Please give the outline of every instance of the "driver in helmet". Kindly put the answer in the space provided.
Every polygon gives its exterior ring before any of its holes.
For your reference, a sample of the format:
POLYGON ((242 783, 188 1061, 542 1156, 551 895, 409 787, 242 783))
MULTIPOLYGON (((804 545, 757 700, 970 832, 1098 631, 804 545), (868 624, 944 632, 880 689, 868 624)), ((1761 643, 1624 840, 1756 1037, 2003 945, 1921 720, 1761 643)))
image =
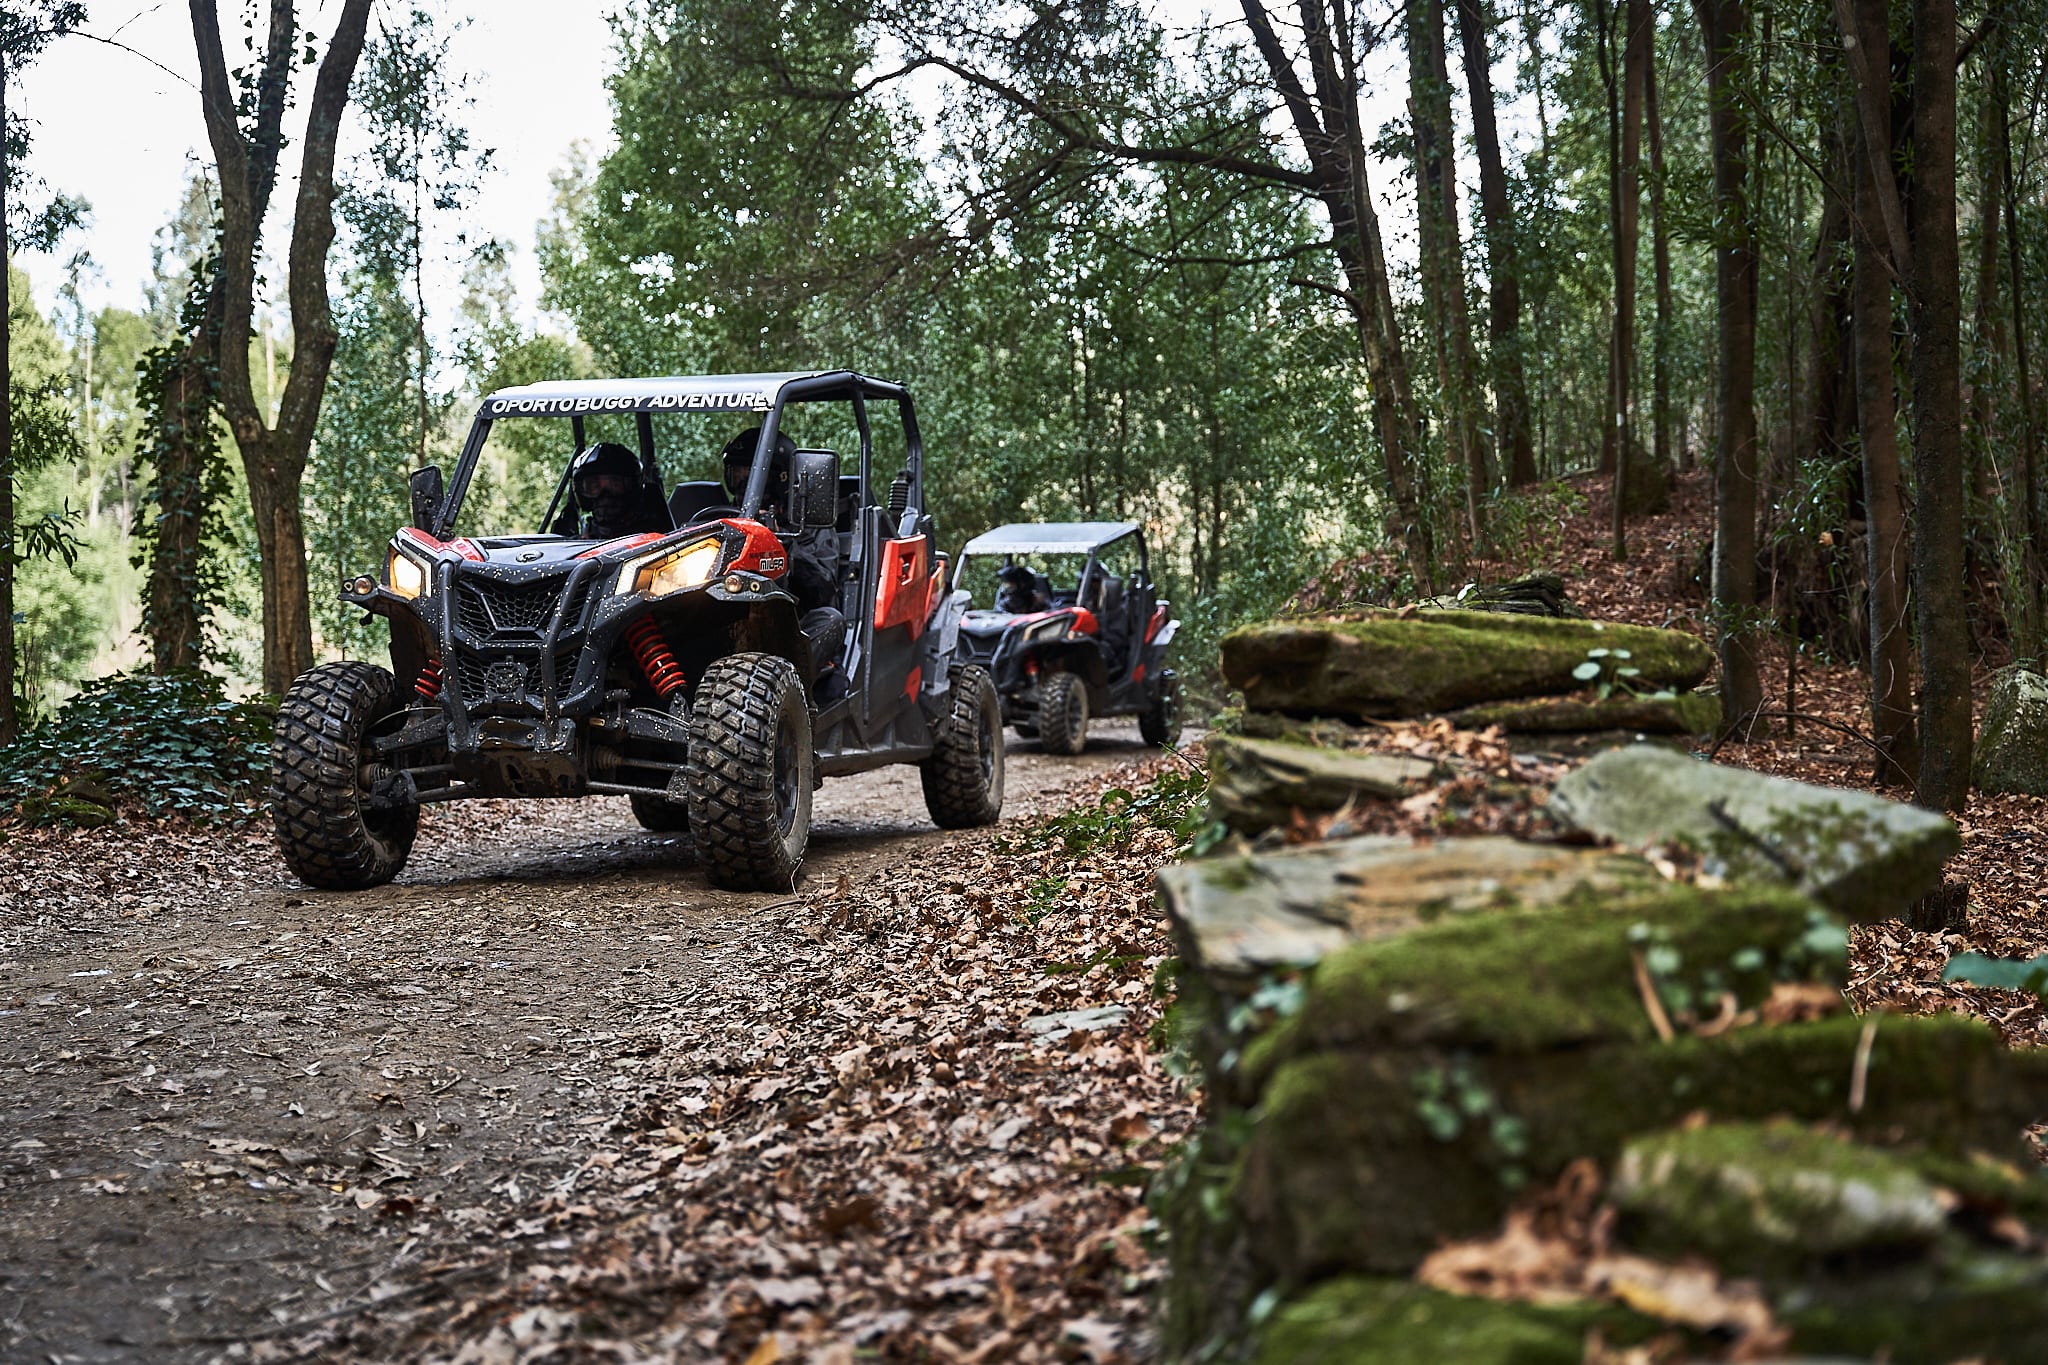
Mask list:
POLYGON ((995 604, 998 611, 1014 614, 1029 614, 1048 610, 1051 604, 1049 582, 1024 564, 1014 562, 1004 566, 997 575, 1000 585, 995 604))
POLYGON ((614 442, 600 442, 581 451, 572 462, 570 473, 573 501, 572 513, 556 525, 557 533, 602 540, 644 532, 670 530, 666 517, 652 514, 638 459, 628 447, 614 442))
MULTIPOLYGON (((839 664, 845 651, 847 621, 839 605, 837 534, 833 527, 782 526, 779 516, 788 509, 795 441, 779 431, 770 460, 768 483, 758 515, 782 539, 789 556, 787 586, 800 611, 799 628, 808 643, 815 671, 814 695, 819 702, 831 702, 844 695, 848 686, 839 664)), ((734 436, 722 450, 724 487, 735 506, 742 506, 762 428, 755 426, 734 436)))

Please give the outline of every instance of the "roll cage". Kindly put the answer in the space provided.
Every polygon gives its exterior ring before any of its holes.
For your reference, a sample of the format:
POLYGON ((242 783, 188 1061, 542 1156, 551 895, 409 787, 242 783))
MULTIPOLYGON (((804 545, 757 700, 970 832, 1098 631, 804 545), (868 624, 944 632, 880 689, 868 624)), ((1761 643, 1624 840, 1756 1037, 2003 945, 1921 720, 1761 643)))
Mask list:
POLYGON ((759 417, 761 432, 740 507, 741 519, 757 520, 768 491, 771 460, 784 411, 792 403, 850 402, 859 438, 859 498, 862 506, 875 505, 874 446, 869 401, 895 402, 902 426, 909 481, 907 511, 915 517, 923 514, 922 445, 913 405, 903 386, 844 370, 644 379, 555 381, 498 390, 483 399, 444 491, 432 484, 415 483, 415 526, 440 540, 449 538, 495 420, 531 416, 570 418, 574 451, 564 465, 541 529, 551 524, 567 493, 569 463, 587 446, 585 419, 596 414, 633 414, 639 457, 645 481, 665 488, 651 418, 660 413, 746 414, 759 417))

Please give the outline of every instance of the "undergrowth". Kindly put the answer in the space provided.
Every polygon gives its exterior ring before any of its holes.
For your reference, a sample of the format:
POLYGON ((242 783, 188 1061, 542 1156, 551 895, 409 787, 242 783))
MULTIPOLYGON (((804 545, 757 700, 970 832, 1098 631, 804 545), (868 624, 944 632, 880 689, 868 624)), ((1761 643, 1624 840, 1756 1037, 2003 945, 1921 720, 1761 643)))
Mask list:
POLYGON ((251 815, 268 772, 273 711, 266 703, 230 701, 220 680, 199 670, 117 675, 92 682, 11 746, 0 748, 0 818, 12 816, 29 825, 98 825, 110 822, 118 812, 133 811, 152 818, 177 816, 203 823, 228 823, 251 815))
POLYGON ((1016 838, 1000 841, 999 850, 1007 854, 1040 852, 1056 847, 1073 856, 1098 851, 1127 852, 1136 836, 1145 829, 1162 829, 1172 834, 1182 852, 1204 853, 1217 838, 1207 814, 1208 774, 1190 762, 1167 771, 1135 790, 1119 787, 1107 789, 1093 806, 1081 806, 1033 825, 1016 838))

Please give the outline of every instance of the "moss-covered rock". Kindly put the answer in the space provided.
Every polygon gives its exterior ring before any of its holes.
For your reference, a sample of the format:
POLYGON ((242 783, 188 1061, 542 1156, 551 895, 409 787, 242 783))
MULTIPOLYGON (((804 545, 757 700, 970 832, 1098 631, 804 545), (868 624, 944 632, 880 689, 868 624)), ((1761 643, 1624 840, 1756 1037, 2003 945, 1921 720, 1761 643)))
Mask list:
POLYGON ((1573 673, 1594 649, 1625 650, 1645 685, 1689 690, 1705 677, 1713 657, 1701 640, 1681 632, 1623 625, 1486 612, 1423 610, 1411 614, 1375 613, 1338 619, 1298 619, 1255 624, 1230 632, 1221 644, 1225 679, 1244 692, 1248 710, 1356 717, 1415 716, 1501 700, 1571 693, 1584 685, 1573 673))
POLYGON ((1213 815, 1237 831, 1253 835, 1288 823, 1295 811, 1313 814, 1335 811, 1357 801, 1393 799, 1409 793, 1432 775, 1436 766, 1426 760, 1392 755, 1355 752, 1282 741, 1212 735, 1207 746, 1211 777, 1210 800, 1213 815))
POLYGON ((1957 828, 1945 816, 1857 791, 1827 788, 1692 759, 1659 746, 1639 745, 1605 752, 1561 779, 1553 793, 1550 812, 1571 825, 1629 848, 1680 842, 1702 852, 1708 870, 1736 879, 1795 886, 1841 914, 1860 921, 1896 917, 1940 882, 1942 866, 1962 846, 1957 828))
POLYGON ((1896 1365, 1941 1365, 1960 1360, 1996 1361, 2005 1365, 2048 1360, 2048 1264, 2037 1258, 1997 1252, 1977 1252, 1924 1260, 1832 1279, 1808 1280, 1780 1291, 1780 1320, 1792 1330, 1791 1349, 1804 1355, 1880 1360, 1896 1365))
POLYGON ((1259 1333, 1255 1358, 1259 1365, 1536 1365, 1581 1365, 1589 1332, 1597 1328, 1610 1345, 1630 1347, 1658 1333, 1660 1324, 1615 1306, 1592 1303, 1541 1306, 1456 1296, 1402 1280, 1345 1277, 1322 1282, 1277 1310, 1259 1333))
POLYGON ((1906 1155, 1879 1150, 1799 1124, 1777 1121, 1756 1124, 1709 1124, 1639 1137, 1625 1145, 1610 1186, 1610 1199, 1624 1217, 1624 1239, 1632 1246, 1664 1256, 1703 1255, 1723 1273, 1742 1275, 1784 1274, 1851 1253, 1867 1256, 1926 1251, 1948 1226, 1942 1196, 1906 1155))
POLYGON ((1489 703, 1452 713, 1448 718, 1464 729, 1500 728, 1516 734, 1557 734, 1629 731, 1653 734, 1710 735, 1719 725, 1721 713, 1718 696, 1686 691, 1668 697, 1615 695, 1603 700, 1549 698, 1489 703))
POLYGON ((1268 1072, 1227 1186, 1234 1226, 1256 1283, 1299 1282, 1338 1272, 1405 1274, 1443 1241, 1481 1236, 1495 1229, 1524 1185, 1552 1181, 1571 1161, 1588 1156, 1609 1170, 1628 1141, 1701 1112, 1720 1122, 1788 1118, 1838 1124, 1862 1142, 1917 1145, 1953 1159, 1981 1150, 2019 1159, 2022 1131, 2048 1108, 2048 1055, 2007 1051, 1983 1024, 1950 1016, 1885 1019, 1868 1058, 1864 1104, 1852 1114, 1847 1103, 1864 1021, 1845 1016, 1806 1024, 1741 1029, 1712 1038, 1681 1037, 1668 1044, 1628 1042, 1517 1055, 1437 1048, 1356 1048, 1295 1055, 1268 1072))
POLYGON ((1995 677, 1976 744, 1972 773, 1974 786, 1982 792, 2048 795, 2048 678, 2019 666, 2003 670, 1995 677))
POLYGON ((1165 868, 1156 879, 1185 959, 1200 972, 1226 979, 1247 979, 1267 969, 1306 966, 1353 941, 1380 939, 1430 922, 1505 909, 1528 909, 1663 886, 1650 866, 1638 858, 1604 851, 1486 837, 1418 843, 1404 837, 1366 836, 1265 853, 1214 858, 1165 868))

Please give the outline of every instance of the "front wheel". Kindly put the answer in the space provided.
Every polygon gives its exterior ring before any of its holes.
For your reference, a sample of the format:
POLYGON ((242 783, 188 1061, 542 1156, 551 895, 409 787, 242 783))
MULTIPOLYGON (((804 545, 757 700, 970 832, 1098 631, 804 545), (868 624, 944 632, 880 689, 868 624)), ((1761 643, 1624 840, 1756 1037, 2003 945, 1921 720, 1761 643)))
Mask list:
POLYGON ((273 738, 270 798, 275 836, 285 864, 307 885, 322 889, 357 890, 389 883, 404 867, 416 837, 420 807, 407 805, 376 809, 367 805, 366 775, 371 767, 365 744, 372 725, 400 709, 391 672, 362 660, 321 664, 302 675, 290 688, 279 708, 273 738))
POLYGON ((696 851, 714 885, 731 890, 793 891, 810 832, 814 765, 810 714, 797 670, 782 657, 744 652, 712 663, 699 683, 689 728, 688 821, 696 851))
POLYGON ((1184 703, 1180 680, 1174 670, 1166 669, 1159 673, 1147 707, 1139 716, 1140 734, 1147 744, 1157 747, 1177 747, 1182 731, 1184 703))
POLYGON ((1039 688, 1038 726, 1042 746, 1046 752, 1063 755, 1079 755, 1085 748, 1089 713, 1087 683, 1079 675, 1063 670, 1048 672, 1041 676, 1039 688))
POLYGON ((919 765, 923 789, 930 817, 943 829, 958 829, 993 824, 1000 817, 1004 792, 1004 754, 1001 711, 996 689, 987 671, 977 666, 962 666, 950 677, 949 710, 936 729, 934 752, 919 765))

